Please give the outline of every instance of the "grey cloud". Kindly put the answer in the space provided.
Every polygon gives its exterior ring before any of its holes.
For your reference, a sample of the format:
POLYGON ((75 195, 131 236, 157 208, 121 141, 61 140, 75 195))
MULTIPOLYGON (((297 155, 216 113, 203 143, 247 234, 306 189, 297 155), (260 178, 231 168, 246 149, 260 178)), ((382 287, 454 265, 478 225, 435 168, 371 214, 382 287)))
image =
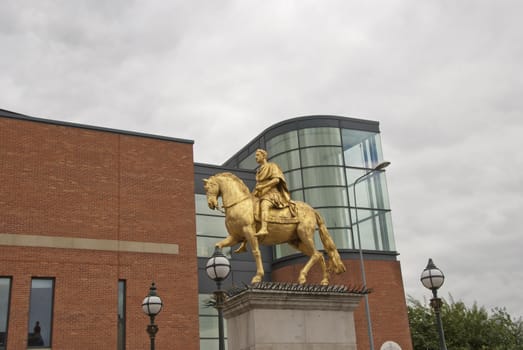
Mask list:
POLYGON ((523 311, 516 292, 523 288, 518 259, 522 250, 520 236, 523 183, 520 175, 523 170, 521 109, 523 45, 520 1, 407 2, 402 0, 365 2, 329 1, 328 6, 312 1, 268 1, 261 3, 241 1, 148 1, 1 1, 0 5, 0 40, 5 54, 1 54, 0 94, 3 108, 31 115, 195 140, 195 161, 220 164, 268 126, 287 118, 313 114, 334 114, 380 120, 385 157, 393 162, 387 173, 396 241, 400 255, 406 292, 418 297, 428 295, 419 282, 419 275, 431 256, 449 277, 441 291, 468 302, 509 307, 509 312, 523 316, 523 311))

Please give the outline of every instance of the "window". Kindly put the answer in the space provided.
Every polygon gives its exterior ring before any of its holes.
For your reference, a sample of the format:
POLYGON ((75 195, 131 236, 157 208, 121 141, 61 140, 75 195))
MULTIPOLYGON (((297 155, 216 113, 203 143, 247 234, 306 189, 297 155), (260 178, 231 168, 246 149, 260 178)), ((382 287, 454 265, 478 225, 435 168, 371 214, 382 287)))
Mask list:
MULTIPOLYGON (((219 212, 219 211, 212 209, 209 208, 206 195, 204 194, 196 194, 195 197, 195 209, 197 214, 201 214, 215 216, 224 215, 219 212)), ((221 207, 222 205, 221 200, 221 196, 220 198, 219 203, 221 207)))
POLYGON ((125 350, 126 321, 125 307, 126 291, 126 280, 119 280, 118 283, 118 324, 117 347, 118 350, 125 350))
POLYGON ((226 229, 224 217, 222 216, 218 216, 196 215, 196 231, 198 235, 203 235, 217 237, 225 238, 228 234, 226 229))
POLYGON ((54 279, 33 278, 31 283, 28 332, 28 347, 51 347, 52 323, 52 319, 54 292, 54 279))
POLYGON ((210 257, 214 251, 216 243, 224 239, 228 234, 225 225, 224 214, 217 211, 212 211, 208 208, 206 196, 201 194, 195 194, 196 210, 196 222, 197 244, 197 257, 210 257))
POLYGON ((278 135, 272 138, 266 142, 266 149, 269 155, 274 155, 294 149, 298 147, 298 136, 296 131, 290 131, 290 132, 278 135))
POLYGON ((354 237, 357 247, 359 247, 357 236, 357 230, 360 229, 361 244, 362 248, 372 250, 395 251, 395 245, 393 235, 392 223, 390 211, 380 210, 375 210, 357 209, 358 222, 356 219, 356 211, 351 208, 351 214, 354 221, 354 237))
POLYGON ((279 258, 287 256, 294 254, 298 254, 301 252, 296 249, 288 244, 279 244, 274 246, 274 254, 275 258, 279 258))
MULTIPOLYGON (((203 257, 208 258, 212 256, 214 252, 217 243, 223 240, 223 237, 215 237, 197 236, 197 257, 203 257)), ((230 253, 232 248, 224 248, 223 253, 229 258, 231 257, 230 253)))
POLYGON ((308 204, 315 208, 321 207, 338 206, 343 206, 347 207, 347 197, 345 187, 325 187, 323 188, 319 188, 307 189, 304 191, 306 200, 308 204))
POLYGON ((301 189, 303 187, 302 182, 302 175, 300 170, 295 170, 297 171, 293 171, 285 173, 284 174, 284 175, 287 181, 288 187, 290 191, 297 189, 301 189))
POLYGON ((323 217, 326 225, 329 229, 334 228, 339 228, 350 227, 350 221, 349 214, 347 208, 343 207, 336 208, 315 208, 323 217))
POLYGON ((9 312, 10 298, 11 278, 7 277, 0 277, 0 350, 6 350, 7 339, 8 321, 9 312))
POLYGON ((303 129, 299 130, 300 142, 300 146, 303 147, 319 145, 333 145, 337 146, 341 145, 340 135, 340 131, 338 128, 320 127, 303 129))
POLYGON ((254 153, 252 153, 244 159, 239 163, 239 168, 246 169, 255 169, 258 165, 256 162, 254 153))
POLYGON ((304 187, 331 186, 329 185, 340 186, 345 186, 345 176, 344 169, 340 167, 315 167, 313 168, 303 169, 303 177, 304 187))
POLYGON ((302 165, 304 167, 324 165, 343 165, 343 158, 342 151, 341 147, 328 147, 323 146, 319 147, 301 149, 300 153, 302 165))
POLYGON ((358 167, 372 168, 383 160, 380 135, 376 133, 355 130, 343 129, 342 131, 344 155, 346 165, 358 167))
POLYGON ((352 207, 356 206, 362 208, 390 209, 386 179, 386 172, 376 172, 361 179, 354 189, 354 181, 358 178, 366 173, 364 170, 347 168, 347 182, 350 184, 348 188, 349 190, 350 202, 352 207), (356 198, 354 198, 354 190, 356 190, 356 198))
POLYGON ((282 153, 273 157, 270 153, 269 155, 270 161, 271 162, 277 163, 280 168, 285 172, 291 170, 300 168, 300 159, 299 150, 294 150, 296 151, 291 151, 286 153, 282 153))

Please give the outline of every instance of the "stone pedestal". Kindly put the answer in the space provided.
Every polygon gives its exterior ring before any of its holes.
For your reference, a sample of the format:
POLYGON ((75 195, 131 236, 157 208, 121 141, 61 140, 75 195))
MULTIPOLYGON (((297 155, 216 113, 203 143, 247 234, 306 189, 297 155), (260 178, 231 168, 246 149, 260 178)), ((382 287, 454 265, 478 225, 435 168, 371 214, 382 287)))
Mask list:
POLYGON ((266 283, 262 288, 255 286, 247 288, 228 298, 224 304, 223 315, 227 319, 228 337, 228 350, 356 350, 356 342, 353 312, 360 302, 363 293, 353 292, 348 292, 346 287, 328 286, 309 286, 285 285, 266 283))

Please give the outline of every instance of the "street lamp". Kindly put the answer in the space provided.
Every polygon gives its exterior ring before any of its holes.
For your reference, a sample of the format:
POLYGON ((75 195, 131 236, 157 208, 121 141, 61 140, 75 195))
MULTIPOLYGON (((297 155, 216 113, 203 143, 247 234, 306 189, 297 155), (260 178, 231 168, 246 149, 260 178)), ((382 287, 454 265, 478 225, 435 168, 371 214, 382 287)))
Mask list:
POLYGON ((206 268, 206 272, 209 278, 215 281, 218 289, 214 292, 215 302, 215 307, 218 313, 219 343, 219 350, 225 350, 224 335, 223 315, 222 311, 225 298, 225 292, 221 288, 221 282, 227 278, 231 270, 231 266, 229 261, 218 246, 216 247, 213 256, 207 261, 206 268))
POLYGON ((144 299, 142 303, 142 308, 145 314, 150 317, 150 323, 147 327, 147 332, 150 338, 150 349, 153 350, 155 349, 155 336, 158 331, 158 326, 154 322, 156 315, 159 314, 163 307, 163 303, 161 299, 157 294, 155 284, 156 283, 152 282, 149 293, 144 299))
POLYGON ((442 300, 437 296, 437 290, 443 285, 445 277, 441 270, 438 269, 430 258, 426 267, 423 271, 421 275, 420 279, 422 283, 426 288, 431 290, 433 294, 433 297, 430 301, 430 305, 434 310, 439 336, 440 350, 447 350, 441 318, 440 313, 441 308, 442 304, 442 300))
MULTIPOLYGON (((382 170, 392 163, 385 161, 380 163, 372 169, 361 176, 355 180, 351 186, 353 186, 354 207, 355 211, 355 218, 357 233, 359 249, 360 268, 361 270, 362 280, 364 291, 367 288, 366 277, 361 239, 359 227, 358 210, 357 205, 356 190, 356 186, 362 179, 376 171, 382 170)), ((374 343, 371 318, 369 304, 368 296, 367 292, 364 296, 365 308, 367 323, 370 350, 374 350, 374 343)), ((353 223, 351 221, 351 227, 354 227, 353 223)))

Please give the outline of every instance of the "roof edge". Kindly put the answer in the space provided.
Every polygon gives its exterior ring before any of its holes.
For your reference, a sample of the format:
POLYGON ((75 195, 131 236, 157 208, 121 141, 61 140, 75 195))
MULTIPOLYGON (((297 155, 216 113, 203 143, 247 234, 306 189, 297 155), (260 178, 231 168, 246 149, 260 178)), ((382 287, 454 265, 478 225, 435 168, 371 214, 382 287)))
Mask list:
POLYGON ((222 163, 223 166, 227 166, 242 153, 259 143, 262 138, 273 133, 280 133, 287 129, 299 129, 314 126, 312 127, 332 126, 333 123, 338 127, 343 127, 358 130, 377 132, 379 132, 379 122, 371 120, 333 115, 306 115, 292 118, 281 121, 270 126, 265 129, 249 141, 248 143, 222 163))
POLYGON ((125 135, 149 138, 190 144, 194 144, 194 140, 183 139, 159 135, 138 132, 105 127, 101 127, 85 124, 61 121, 49 119, 34 117, 2 109, 0 109, 0 117, 48 124, 54 125, 71 127, 91 130, 105 132, 121 134, 125 135))

